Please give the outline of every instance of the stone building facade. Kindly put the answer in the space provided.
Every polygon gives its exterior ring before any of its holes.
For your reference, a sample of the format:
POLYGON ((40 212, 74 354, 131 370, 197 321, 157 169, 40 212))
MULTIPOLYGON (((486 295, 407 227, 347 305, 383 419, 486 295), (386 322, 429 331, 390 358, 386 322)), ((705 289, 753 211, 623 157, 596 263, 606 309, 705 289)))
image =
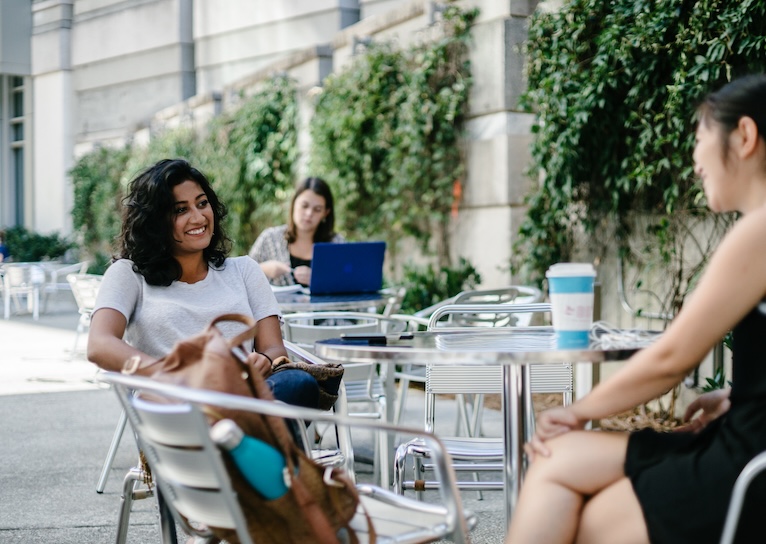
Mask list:
MULTIPOLYGON (((0 165, 0 225, 22 224, 39 232, 71 231, 72 193, 67 174, 77 156, 95 146, 146 138, 154 127, 203 119, 235 104, 239 91, 257 88, 258 82, 279 70, 297 80, 303 95, 348 62, 361 39, 395 39, 403 44, 421 37, 439 15, 442 4, 424 0, 297 0, 273 2, 251 0, 4 0, 0 5, 0 78, 4 110, 20 101, 27 106, 19 115, 4 113, 0 165), (14 149, 23 149, 16 157, 23 168, 14 166, 14 149), (12 139, 23 134, 21 143, 12 139)), ((479 8, 481 14, 474 28, 471 55, 474 77, 466 144, 468 167, 460 213, 454 223, 453 255, 466 257, 478 267, 488 287, 506 284, 511 280, 507 267, 514 233, 523 215, 522 199, 529 185, 523 173, 528 157, 530 115, 518 112, 517 101, 523 87, 521 46, 526 36, 526 18, 537 6, 537 0, 476 0, 459 5, 479 8)), ((303 116, 311 116, 310 102, 305 100, 303 116)))

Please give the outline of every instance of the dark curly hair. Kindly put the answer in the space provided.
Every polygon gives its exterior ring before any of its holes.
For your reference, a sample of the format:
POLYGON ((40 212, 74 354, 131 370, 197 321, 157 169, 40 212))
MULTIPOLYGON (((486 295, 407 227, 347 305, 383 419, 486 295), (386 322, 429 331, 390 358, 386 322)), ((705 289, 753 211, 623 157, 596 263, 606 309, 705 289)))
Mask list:
POLYGON ((133 270, 143 275, 148 284, 158 286, 168 286, 174 281, 180 279, 182 272, 180 264, 173 256, 173 210, 175 202, 172 188, 186 181, 193 181, 199 184, 209 201, 215 220, 211 243, 203 252, 204 259, 215 268, 221 267, 230 249, 230 240, 224 230, 223 221, 227 213, 225 206, 220 202, 206 177, 198 170, 182 159, 163 159, 139 174, 129 183, 128 194, 124 200, 123 220, 119 241, 120 245, 119 258, 133 260, 133 270))
POLYGON ((334 227, 334 205, 332 193, 330 187, 323 179, 316 177, 309 177, 304 180, 297 186, 291 202, 288 220, 288 227, 285 233, 285 237, 289 243, 294 243, 297 237, 296 228, 293 218, 295 203, 299 195, 309 189, 325 199, 325 206, 329 211, 328 215, 318 226, 314 236, 313 242, 331 242, 335 236, 334 227))

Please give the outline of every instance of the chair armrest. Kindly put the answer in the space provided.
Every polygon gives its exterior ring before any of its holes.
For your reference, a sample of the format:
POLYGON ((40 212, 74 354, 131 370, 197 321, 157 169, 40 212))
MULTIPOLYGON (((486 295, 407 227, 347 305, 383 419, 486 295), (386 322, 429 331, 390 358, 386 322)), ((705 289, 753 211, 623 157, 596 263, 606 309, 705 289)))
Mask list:
POLYGON ((473 304, 452 304, 443 306, 434 311, 429 320, 428 329, 434 328, 443 316, 451 314, 474 314, 481 313, 504 314, 544 312, 551 312, 551 303, 491 303, 479 304, 475 303, 473 304))

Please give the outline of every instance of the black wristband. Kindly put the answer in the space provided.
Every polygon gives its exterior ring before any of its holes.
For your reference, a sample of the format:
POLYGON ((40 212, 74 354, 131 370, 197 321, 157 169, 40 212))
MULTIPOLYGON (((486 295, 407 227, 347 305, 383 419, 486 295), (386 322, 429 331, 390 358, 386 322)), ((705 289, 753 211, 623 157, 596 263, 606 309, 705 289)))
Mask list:
POLYGON ((256 353, 258 353, 262 355, 268 359, 269 360, 271 365, 273 365, 273 359, 267 355, 268 354, 261 352, 257 352, 256 350, 256 353))

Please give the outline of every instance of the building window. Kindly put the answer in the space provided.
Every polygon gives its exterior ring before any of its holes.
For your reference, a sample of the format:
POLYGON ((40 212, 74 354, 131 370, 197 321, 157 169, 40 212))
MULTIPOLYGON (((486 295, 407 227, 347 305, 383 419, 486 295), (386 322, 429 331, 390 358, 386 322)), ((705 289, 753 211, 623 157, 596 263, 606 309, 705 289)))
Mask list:
POLYGON ((24 77, 12 75, 0 75, 0 201, 4 201, 0 208, 0 225, 23 225, 25 218, 25 150, 26 146, 25 133, 25 96, 26 86, 24 77))

